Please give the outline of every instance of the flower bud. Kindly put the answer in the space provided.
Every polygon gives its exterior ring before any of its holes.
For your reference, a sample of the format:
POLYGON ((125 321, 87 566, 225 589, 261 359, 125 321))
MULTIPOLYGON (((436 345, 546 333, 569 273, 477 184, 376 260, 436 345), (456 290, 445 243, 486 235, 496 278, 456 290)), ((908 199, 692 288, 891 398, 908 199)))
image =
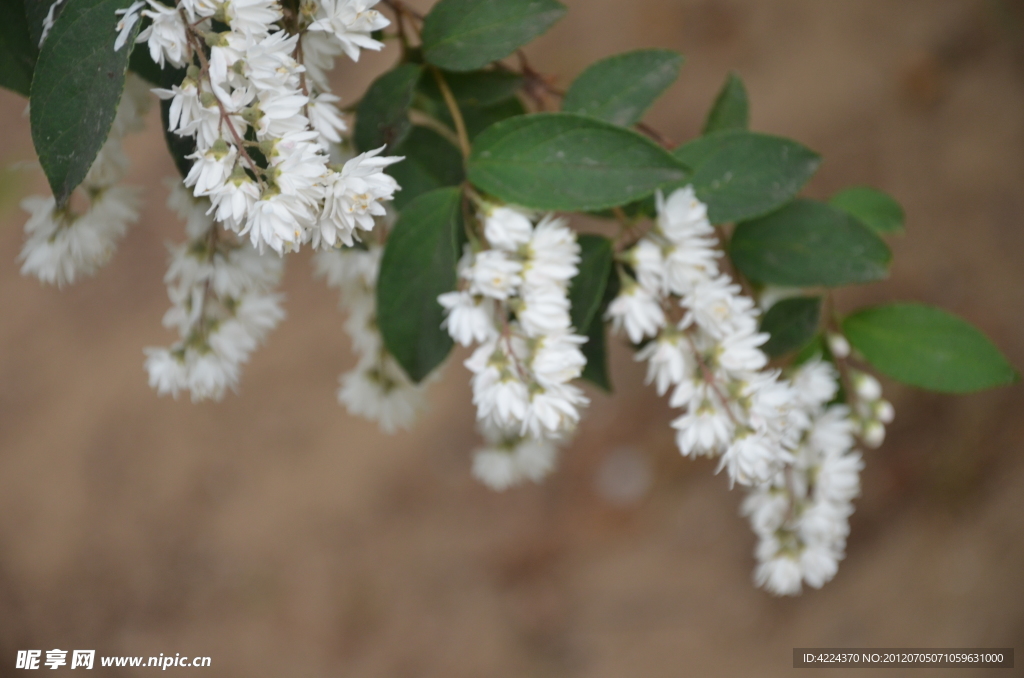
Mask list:
POLYGON ((835 333, 827 333, 827 340, 829 349, 834 356, 839 359, 844 359, 850 356, 851 350, 849 342, 843 335, 835 333))

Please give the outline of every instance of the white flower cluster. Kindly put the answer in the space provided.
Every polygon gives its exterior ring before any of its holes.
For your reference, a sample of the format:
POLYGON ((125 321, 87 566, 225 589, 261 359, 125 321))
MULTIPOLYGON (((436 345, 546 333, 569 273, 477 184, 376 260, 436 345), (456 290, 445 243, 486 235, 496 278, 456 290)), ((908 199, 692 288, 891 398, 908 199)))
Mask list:
POLYGON ((675 191, 667 200, 658 195, 658 218, 655 227, 626 253, 625 260, 635 273, 635 277, 620 268, 621 290, 606 312, 614 327, 623 329, 635 345, 650 339, 635 357, 648 362, 648 383, 654 382, 660 395, 673 388, 670 404, 686 411, 672 423, 677 430, 677 443, 684 456, 720 456, 719 470, 725 467, 732 482, 750 486, 766 481, 792 459, 802 431, 809 425, 805 412, 796 406, 798 393, 777 371, 766 370, 768 359, 759 347, 769 336, 758 332, 757 311, 754 304, 716 263, 721 254, 715 232, 707 218, 706 209, 689 187, 675 191))
POLYGON ((548 473, 554 464, 555 444, 576 429, 582 407, 589 403, 579 388, 569 383, 580 375, 586 361, 579 347, 587 340, 575 332, 571 322, 568 286, 578 271, 580 246, 564 220, 546 216, 535 225, 527 215, 510 207, 485 206, 482 218, 485 243, 467 249, 459 264, 460 290, 441 295, 437 301, 446 309, 445 326, 454 340, 463 345, 481 344, 465 364, 472 373, 473 398, 481 428, 492 445, 477 454, 473 471, 478 478, 495 489, 502 489, 526 479, 538 480, 548 473))
POLYGON ((426 383, 416 384, 411 381, 392 355, 385 349, 376 321, 376 286, 383 246, 372 244, 364 248, 340 247, 318 252, 314 260, 317 273, 325 277, 329 286, 339 289, 341 293, 341 307, 349 314, 345 327, 351 339, 353 350, 360 355, 357 367, 341 376, 338 398, 350 413, 377 422, 382 430, 388 433, 409 427, 426 405, 426 383))
POLYGON ((742 508, 759 540, 755 553, 758 563, 754 573, 755 583, 776 595, 794 595, 800 593, 803 583, 818 589, 833 578, 844 555, 846 539, 849 533, 849 517, 853 512, 852 500, 860 493, 859 474, 864 465, 860 454, 853 448, 856 425, 847 406, 838 404, 828 405, 838 390, 836 371, 831 364, 816 358, 798 367, 792 375, 792 380, 800 399, 800 405, 810 416, 810 426, 803 435, 792 464, 777 473, 771 480, 752 489, 742 508))
MULTIPOLYGON (((848 399, 853 405, 854 422, 857 426, 857 433, 863 442, 870 447, 877 448, 883 443, 886 431, 885 426, 894 420, 895 411, 892 404, 883 398, 881 385, 876 378, 866 373, 850 368, 850 386, 853 392, 848 399)), ((829 349, 834 357, 844 361, 852 352, 848 341, 843 335, 830 333, 827 337, 829 349)))
POLYGON ((220 400, 228 389, 234 390, 238 385, 241 367, 256 347, 284 316, 281 306, 282 296, 273 292, 280 282, 283 266, 281 258, 263 256, 248 242, 228 242, 209 214, 209 200, 194 198, 179 182, 175 182, 168 203, 186 221, 187 243, 171 247, 171 262, 165 278, 172 306, 162 319, 165 326, 178 332, 181 339, 171 347, 146 348, 145 353, 150 386, 161 395, 169 394, 175 397, 187 390, 194 402, 208 399, 220 400))
POLYGON ((31 215, 25 226, 26 240, 19 257, 22 262, 21 274, 34 276, 43 282, 60 286, 74 283, 77 279, 94 274, 112 255, 129 224, 138 221, 138 189, 119 184, 127 174, 129 162, 122 149, 121 138, 128 133, 142 130, 143 117, 150 104, 145 82, 129 73, 126 87, 108 137, 84 180, 64 208, 58 210, 53 196, 27 196, 20 205, 31 215))
MULTIPOLYGON (((390 22, 373 8, 377 0, 300 0, 298 14, 284 9, 278 0, 179 0, 175 8, 154 0, 147 0, 148 6, 134 5, 149 22, 136 41, 147 44, 154 62, 188 69, 184 81, 168 90, 154 90, 161 98, 170 100, 169 131, 196 140, 192 169, 184 181, 198 197, 208 197, 217 220, 238 234, 247 235, 261 252, 267 246, 280 253, 297 250, 303 242, 327 249, 340 242, 349 245, 374 226, 374 217, 384 215, 383 201, 390 200, 399 186, 383 169, 402 158, 380 156, 382 148, 356 156, 340 167, 329 165, 329 145, 340 142, 345 126, 325 76, 341 52, 357 60, 360 49, 382 49, 382 44, 369 36, 390 22), (215 21, 230 29, 215 33, 215 21)), ((130 31, 131 23, 124 17, 119 26, 130 31)))

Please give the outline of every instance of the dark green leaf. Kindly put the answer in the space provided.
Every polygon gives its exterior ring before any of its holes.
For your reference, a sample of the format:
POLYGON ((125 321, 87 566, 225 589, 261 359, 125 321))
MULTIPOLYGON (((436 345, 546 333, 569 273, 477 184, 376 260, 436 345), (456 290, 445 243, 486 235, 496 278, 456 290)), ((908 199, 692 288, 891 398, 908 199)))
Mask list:
POLYGON ((846 318, 842 329, 852 345, 867 361, 881 372, 898 381, 929 390, 954 393, 965 393, 1013 383, 1019 380, 1019 375, 1000 352, 983 333, 961 318, 937 308, 915 303, 897 303, 861 310, 846 318))
POLYGON ((830 204, 849 213, 877 233, 882 234, 904 232, 904 211, 898 202, 886 193, 867 187, 852 187, 838 193, 831 198, 830 204))
POLYGON ((480 188, 507 202, 532 208, 570 211, 603 209, 628 203, 646 197, 664 184, 683 181, 687 176, 687 167, 647 138, 632 131, 594 119, 567 113, 542 113, 511 118, 495 124, 486 130, 475 140, 469 163, 468 177, 480 188))
POLYGON ((27 97, 30 91, 32 75, 37 55, 37 49, 30 36, 23 0, 4 0, 0 5, 0 87, 4 87, 27 97))
POLYGON ((594 64, 585 70, 572 84, 566 93, 561 106, 564 112, 582 114, 622 126, 630 126, 640 121, 650 106, 678 77, 679 70, 684 60, 683 56, 671 50, 650 49, 630 52, 610 57, 594 64))
POLYGON ((582 373, 581 378, 594 384, 609 393, 613 390, 610 378, 606 344, 606 325, 600 318, 596 318, 587 332, 588 341, 582 347, 582 351, 587 362, 582 373))
POLYGON ((749 105, 747 92, 742 80, 735 72, 731 72, 728 76, 711 109, 706 120, 702 133, 706 135, 713 132, 732 129, 747 129, 749 124, 749 105))
POLYGON ((462 114, 469 138, 472 142, 485 130, 496 123, 513 117, 525 115, 527 112, 521 101, 516 96, 494 104, 483 106, 466 106, 462 108, 462 114))
POLYGON ((822 297, 794 297, 781 300, 774 304, 762 318, 760 330, 770 334, 770 339, 761 348, 769 356, 774 358, 799 349, 807 344, 817 332, 821 308, 822 297))
POLYGON ((596 315, 602 302, 612 268, 613 252, 612 240, 602 236, 585 234, 579 236, 578 240, 581 248, 581 261, 579 265, 579 272, 572 282, 569 294, 571 303, 572 322, 574 327, 581 331, 590 326, 596 315))
POLYGON ((822 286, 833 287, 879 280, 887 277, 891 254, 888 247, 879 237, 846 213, 819 202, 798 199, 766 217, 739 224, 732 235, 729 254, 741 272, 753 281, 783 286, 798 287, 822 286))
POLYGON ((414 381, 419 382, 444 360, 454 343, 441 325, 444 318, 443 310, 437 300, 439 295, 454 289, 456 285, 456 266, 462 229, 462 196, 459 188, 441 188, 422 195, 410 204, 400 215, 383 254, 377 292, 378 324, 386 347, 414 381))
POLYGON ((33 78, 30 113, 33 140, 40 162, 49 181, 58 205, 63 205, 86 175, 108 135, 123 91, 129 55, 140 24, 135 25, 126 45, 116 52, 113 47, 117 35, 115 10, 127 7, 133 0, 75 0, 67 3, 41 49, 33 78))
MULTIPOLYGON (((454 72, 443 72, 442 75, 449 86, 456 101, 462 106, 487 106, 513 97, 522 84, 522 77, 515 73, 499 70, 487 70, 462 73, 454 72)), ((421 79, 419 88, 422 93, 443 105, 443 97, 435 78, 429 77, 421 79)))
POLYGON ((386 171, 397 180, 402 189, 395 195, 394 206, 400 211, 420 195, 445 186, 456 186, 464 180, 463 159, 458 149, 450 142, 438 133, 426 127, 414 126, 411 132, 401 146, 395 150, 395 155, 404 156, 405 160, 389 167, 386 171))
POLYGON ((387 145, 389 154, 403 142, 411 127, 408 115, 422 71, 420 66, 406 63, 399 66, 381 76, 371 84, 357 108, 354 140, 357 150, 365 152, 387 145))
POLYGON ((565 14, 565 7, 555 0, 442 0, 435 5, 427 16, 422 30, 423 55, 427 62, 451 71, 468 71, 478 69, 494 61, 502 59, 543 33, 565 14))
POLYGON ((792 199, 814 173, 820 161, 817 154, 796 142, 778 137, 737 130, 724 130, 701 137, 677 149, 673 154, 693 169, 692 183, 699 199, 708 205, 709 218, 716 224, 734 222, 767 214, 792 199))

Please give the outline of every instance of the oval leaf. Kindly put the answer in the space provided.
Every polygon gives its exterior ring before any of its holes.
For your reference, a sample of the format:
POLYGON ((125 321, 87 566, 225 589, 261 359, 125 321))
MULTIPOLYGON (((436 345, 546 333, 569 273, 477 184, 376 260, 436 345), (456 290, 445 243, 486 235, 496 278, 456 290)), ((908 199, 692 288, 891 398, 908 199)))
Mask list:
POLYGON ((532 208, 569 211, 602 209, 632 202, 650 195, 661 185, 685 181, 687 174, 687 167, 647 138, 623 128, 586 117, 563 113, 543 113, 516 117, 492 125, 475 140, 468 168, 469 179, 480 188, 507 202, 532 208))
POLYGON ((709 113, 703 129, 703 135, 718 131, 734 129, 747 129, 749 124, 749 104, 747 92, 742 79, 734 72, 730 72, 709 113))
POLYGON ((900 204, 888 194, 869 187, 852 187, 839 192, 831 198, 830 204, 849 213, 877 233, 881 234, 892 233, 901 233, 904 229, 904 211, 900 204))
POLYGON ((789 287, 838 286, 875 281, 886 277, 891 256, 888 246, 875 234, 847 214, 823 203, 800 199, 761 219, 739 224, 733 234, 730 245, 730 255, 741 272, 753 281, 789 287))
POLYGON ((816 334, 819 323, 822 297, 794 297, 777 301, 761 319, 760 331, 768 333, 771 337, 761 348, 769 356, 774 358, 799 349, 806 345, 816 334))
POLYGON ((820 156, 794 141, 778 137, 739 130, 726 130, 712 133, 688 143, 676 150, 673 154, 693 169, 692 181, 698 198, 707 204, 709 217, 716 224, 729 223, 757 217, 773 211, 793 198, 815 172, 820 162, 820 156))
POLYGON ((585 234, 579 236, 578 240, 581 248, 581 260, 578 274, 572 281, 569 293, 571 304, 572 324, 582 334, 590 327, 602 302, 612 268, 613 254, 613 242, 604 236, 585 234))
MULTIPOLYGON (((512 72, 497 70, 463 72, 446 72, 442 74, 459 106, 486 106, 497 103, 514 96, 516 92, 522 85, 523 80, 521 76, 512 72)), ((444 106, 443 96, 435 78, 422 78, 419 88, 424 95, 444 106)))
POLYGON ((425 18, 422 34, 423 54, 427 62, 452 71, 468 71, 478 69, 494 61, 502 59, 543 33, 564 15, 566 8, 555 0, 440 0, 425 18))
POLYGON ((438 133, 426 127, 414 126, 411 132, 401 146, 394 152, 398 155, 405 156, 405 160, 388 167, 386 171, 397 180, 402 190, 395 195, 394 207, 400 211, 422 194, 447 186, 456 186, 464 180, 463 160, 460 151, 450 142, 438 133))
POLYGON ((889 377, 907 384, 934 391, 954 393, 965 393, 1010 384, 1019 380, 1019 375, 1000 352, 983 333, 961 318, 938 308, 916 303, 896 303, 862 310, 846 318, 843 323, 843 330, 852 345, 870 364, 889 377))
POLYGON ((683 56, 671 50, 650 49, 635 51, 610 57, 594 64, 588 68, 572 83, 562 102, 562 111, 592 117, 622 126, 630 126, 638 122, 653 103, 678 77, 679 70, 684 60, 683 56))
POLYGON ((372 83, 357 108, 355 129, 353 138, 357 149, 361 152, 369 151, 386 145, 391 151, 403 142, 411 127, 408 115, 422 71, 422 67, 412 64, 403 64, 383 74, 372 83))
POLYGON ((413 381, 419 382, 444 360, 452 348, 453 341, 441 325, 444 319, 443 310, 437 300, 439 295, 454 289, 456 285, 456 269, 463 225, 461 191, 457 188, 441 188, 420 196, 401 213, 389 238, 382 258, 377 293, 378 323, 386 348, 402 366, 413 381))
POLYGON ((85 177, 109 133, 123 90, 131 47, 140 26, 137 22, 126 44, 116 53, 113 47, 117 35, 115 10, 127 7, 133 0, 76 0, 66 4, 41 49, 33 77, 30 105, 30 116, 33 140, 41 164, 51 186, 58 205, 64 205, 71 193, 85 177))

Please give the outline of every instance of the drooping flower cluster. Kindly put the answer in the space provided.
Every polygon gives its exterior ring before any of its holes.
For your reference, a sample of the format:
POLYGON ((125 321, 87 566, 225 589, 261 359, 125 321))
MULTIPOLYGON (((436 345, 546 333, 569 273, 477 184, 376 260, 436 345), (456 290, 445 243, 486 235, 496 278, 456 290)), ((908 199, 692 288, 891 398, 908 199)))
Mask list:
MULTIPOLYGON (((154 0, 134 5, 149 22, 136 39, 147 44, 153 61, 185 69, 188 73, 180 85, 154 91, 170 102, 169 129, 177 135, 196 138, 192 168, 185 180, 196 196, 208 198, 218 221, 251 241, 261 252, 266 246, 280 253, 297 250, 304 242, 327 249, 340 242, 349 245, 374 226, 374 217, 385 214, 383 205, 400 187, 382 170, 401 158, 380 156, 381 148, 356 156, 340 167, 329 164, 330 145, 339 142, 345 125, 325 76, 341 52, 356 60, 361 49, 381 49, 382 44, 369 36, 390 23, 372 7, 377 0, 301 0, 297 14, 276 0, 179 0, 175 8, 154 0), (215 28, 224 24, 229 29, 218 33, 215 28)), ((131 29, 127 15, 119 24, 124 32, 131 29)))
POLYGON ((382 430, 388 433, 409 427, 426 405, 426 383, 414 384, 385 347, 376 322, 376 285, 383 248, 378 244, 369 244, 365 248, 343 247, 317 252, 315 262, 317 274, 325 277, 328 285, 339 290, 341 307, 348 315, 345 328, 350 337, 353 349, 360 357, 356 368, 340 377, 339 400, 350 413, 377 422, 382 430))
POLYGON ((194 197, 179 183, 175 181, 168 204, 185 220, 189 242, 171 247, 171 262, 165 278, 172 305, 163 318, 165 326, 178 332, 180 339, 171 347, 146 348, 146 364, 150 385, 161 395, 189 392, 193 401, 221 399, 227 390, 237 389, 241 367, 256 347, 284 316, 282 296, 272 291, 279 285, 284 263, 279 257, 262 256, 249 242, 240 241, 219 229, 209 213, 209 200, 194 197))
POLYGON ((796 368, 791 377, 801 406, 810 418, 810 427, 804 432, 791 464, 776 473, 772 479, 752 489, 743 504, 742 512, 747 516, 759 541, 755 553, 758 562, 753 579, 760 586, 777 595, 794 595, 800 593, 803 583, 818 589, 833 578, 844 555, 850 515, 854 512, 852 501, 860 492, 859 474, 864 465, 860 454, 853 448, 856 425, 846 405, 830 404, 838 389, 836 370, 831 364, 816 358, 796 368))
POLYGON ((720 458, 719 469, 726 468, 731 481, 749 486, 766 481, 791 460, 801 434, 809 425, 806 413, 796 405, 798 399, 792 386, 775 371, 766 369, 768 359, 759 348, 769 337, 759 332, 755 305, 717 264, 721 252, 705 208, 689 187, 675 191, 666 199, 658 195, 658 223, 622 258, 632 271, 620 268, 621 291, 608 308, 607 317, 636 344, 649 340, 635 358, 648 362, 648 382, 654 382, 660 395, 672 389, 670 404, 686 411, 673 422, 680 451, 687 456, 707 455, 720 458))
POLYGON ((447 312, 444 325, 454 340, 465 346, 480 344, 466 364, 472 375, 473 398, 481 428, 491 445, 477 455, 473 468, 478 479, 499 490, 526 479, 539 480, 554 465, 555 443, 574 431, 580 417, 580 409, 589 402, 580 389, 569 383, 580 375, 586 361, 579 347, 587 340, 575 332, 571 321, 568 285, 578 271, 580 249, 575 235, 563 220, 546 215, 535 225, 528 215, 509 207, 483 206, 483 240, 476 247, 468 246, 459 264, 460 289, 441 295, 438 300, 447 312))
POLYGON ((54 196, 28 196, 20 204, 31 215, 25 226, 26 240, 19 257, 22 275, 33 275, 43 282, 60 286, 73 283, 82 277, 92 275, 109 260, 130 224, 137 221, 139 204, 137 189, 119 184, 127 174, 129 162, 122 148, 121 140, 125 135, 142 129, 143 117, 149 106, 148 90, 142 80, 129 73, 124 94, 121 100, 109 135, 83 182, 63 208, 57 209, 54 196))

